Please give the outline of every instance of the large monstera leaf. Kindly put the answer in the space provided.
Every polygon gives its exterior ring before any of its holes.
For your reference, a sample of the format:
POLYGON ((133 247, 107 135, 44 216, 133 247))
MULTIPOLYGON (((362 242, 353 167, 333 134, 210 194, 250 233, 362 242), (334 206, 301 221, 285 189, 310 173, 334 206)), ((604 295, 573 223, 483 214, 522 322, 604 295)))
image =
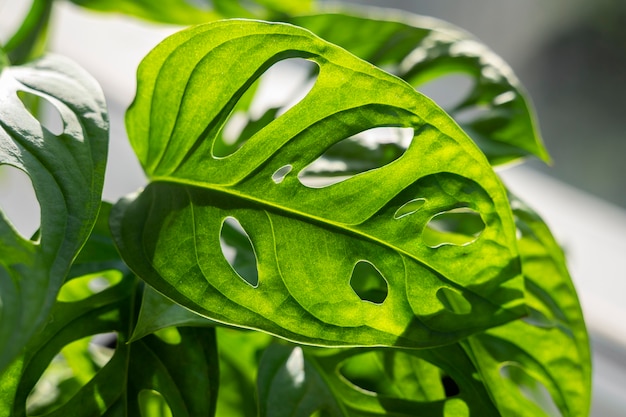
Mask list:
POLYGON ((301 343, 338 346, 373 345, 424 347, 444 344, 523 315, 523 289, 513 221, 505 191, 485 157, 466 134, 436 104, 399 79, 298 27, 240 19, 198 26, 174 35, 155 48, 139 66, 137 97, 126 115, 130 141, 151 183, 142 191, 116 203, 111 222, 114 239, 126 263, 155 289, 193 311, 217 321, 265 331, 301 343), (213 154, 213 143, 235 105, 250 85, 271 65, 288 57, 306 58, 320 67, 316 83, 304 99, 256 133, 234 153, 220 158, 213 154), (414 132, 410 146, 400 158, 382 167, 365 172, 329 186, 315 188, 302 183, 297 175, 335 144, 361 131, 384 126, 408 128, 414 132), (229 218, 234 218, 249 236, 255 257, 258 282, 247 282, 233 269, 219 244, 229 218), (463 236, 463 231, 437 231, 433 222, 448 213, 478 217, 483 227, 477 236, 463 236), (384 290, 381 299, 361 298, 351 281, 353 270, 365 265, 379 277, 384 290), (442 242, 430 240, 433 236, 446 237, 442 242))
POLYGON ((108 119, 103 94, 96 82, 73 62, 58 56, 48 56, 22 66, 5 66, 0 74, 0 165, 6 164, 24 172, 30 177, 36 195, 41 205, 41 229, 34 239, 26 239, 16 231, 4 213, 0 212, 0 373, 34 333, 44 322, 74 258, 88 237, 98 214, 107 153, 108 119), (27 102, 28 96, 47 101, 56 109, 63 123, 62 131, 55 134, 45 127, 29 111, 20 98, 27 102))
POLYGON ((547 161, 549 157, 543 145, 530 101, 524 89, 510 67, 495 53, 467 32, 449 23, 428 17, 373 8, 352 8, 345 10, 335 8, 325 13, 293 17, 289 21, 309 29, 321 37, 345 48, 356 55, 400 77, 418 89, 427 83, 453 74, 467 76, 472 82, 465 96, 445 109, 463 128, 480 147, 494 165, 533 155, 547 161))

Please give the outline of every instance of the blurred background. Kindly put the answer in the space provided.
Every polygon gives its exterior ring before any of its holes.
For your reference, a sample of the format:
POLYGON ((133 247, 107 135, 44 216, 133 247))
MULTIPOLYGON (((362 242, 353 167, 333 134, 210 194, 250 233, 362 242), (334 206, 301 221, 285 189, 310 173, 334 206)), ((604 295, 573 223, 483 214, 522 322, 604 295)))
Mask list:
MULTIPOLYGON (((534 102, 544 140, 553 160, 552 167, 535 160, 502 172, 503 180, 544 217, 567 252, 573 278, 577 286, 592 338, 594 350, 594 394, 593 417, 625 416, 626 408, 626 308, 623 301, 626 296, 626 105, 626 0, 551 0, 474 0, 470 1, 448 0, 348 0, 348 2, 401 9, 446 20, 472 33, 502 57, 515 71, 534 102)), ((123 115, 134 94, 136 67, 143 56, 162 39, 180 28, 151 24, 127 17, 87 12, 63 1, 57 1, 51 29, 51 49, 72 58, 96 77, 106 93, 111 115, 111 144, 104 198, 112 202, 145 184, 145 179, 124 134, 123 115)), ((0 205, 26 234, 36 229, 38 208, 34 196, 22 194, 29 180, 0 169, 0 205)), ((0 42, 6 40, 30 5, 29 0, 0 0, 0 42)))

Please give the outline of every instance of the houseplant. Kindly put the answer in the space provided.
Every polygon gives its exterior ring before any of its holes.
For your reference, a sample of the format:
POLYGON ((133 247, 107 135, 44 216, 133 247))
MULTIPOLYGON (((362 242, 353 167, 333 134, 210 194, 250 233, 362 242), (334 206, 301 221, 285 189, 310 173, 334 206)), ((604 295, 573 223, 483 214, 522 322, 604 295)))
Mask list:
POLYGON ((125 118, 129 138, 150 184, 112 205, 100 202, 109 125, 102 93, 90 76, 62 56, 40 55, 52 3, 35 1, 22 27, 4 47, 0 85, 2 93, 2 161, 29 174, 41 206, 41 230, 31 239, 21 237, 2 216, 0 351, 0 415, 268 415, 324 416, 587 415, 590 395, 589 347, 580 308, 561 252, 543 221, 505 188, 492 168, 532 155, 547 160, 526 96, 506 64, 467 33, 438 20, 371 9, 315 9, 305 2, 258 1, 252 10, 217 0, 211 12, 182 1, 74 1, 81 6, 185 25, 227 17, 264 18, 223 20, 193 26, 166 39, 139 66, 137 95, 125 118), (307 95, 294 102, 257 108, 261 75, 288 60, 304 68, 302 83, 307 95), (466 97, 447 112, 414 88, 455 71, 465 73, 475 82, 466 97), (39 100, 51 102, 64 122, 63 132, 55 136, 36 119, 39 100))

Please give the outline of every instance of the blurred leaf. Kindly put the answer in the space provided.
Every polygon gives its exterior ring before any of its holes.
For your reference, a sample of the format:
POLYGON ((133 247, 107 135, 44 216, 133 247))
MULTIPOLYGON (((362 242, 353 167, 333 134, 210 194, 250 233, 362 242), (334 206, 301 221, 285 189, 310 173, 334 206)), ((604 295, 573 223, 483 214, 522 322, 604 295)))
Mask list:
POLYGON ((23 66, 5 67, 0 74, 0 164, 7 164, 26 173, 30 178, 41 207, 41 229, 37 236, 30 240, 23 237, 15 230, 7 218, 0 211, 0 374, 34 333, 43 325, 74 258, 88 237, 96 219, 99 208, 107 153, 108 131, 108 119, 103 94, 96 82, 75 64, 59 56, 48 56, 23 66), (31 114, 20 100, 19 94, 25 92, 49 101, 55 108, 63 122, 62 134, 54 135, 31 114))
POLYGON ((47 36, 49 22, 54 1, 52 0, 32 0, 30 9, 16 32, 11 37, 4 46, 4 48, 11 62, 15 65, 20 65, 25 63, 31 59, 39 57, 44 53, 47 36))
POLYGON ((262 354, 274 338, 263 332, 235 330, 222 327, 217 327, 216 331, 220 362, 220 377, 218 401, 216 416, 241 417, 258 417, 257 407, 258 401, 256 389, 257 373, 262 354))
POLYGON ((505 163, 529 155, 534 155, 546 161, 550 160, 536 126, 535 115, 525 91, 509 66, 485 45, 466 32, 453 25, 433 18, 372 8, 350 8, 343 12, 336 7, 327 13, 294 17, 288 20, 297 25, 310 29, 319 36, 396 75, 418 88, 427 82, 452 74, 464 74, 472 78, 473 84, 468 94, 456 106, 446 109, 480 147, 494 165, 505 163))
POLYGON ((449 343, 483 329, 512 320, 523 313, 521 281, 514 226, 504 189, 481 152, 444 112, 408 85, 306 31, 289 25, 237 20, 198 26, 169 37, 146 57, 139 69, 137 97, 126 115, 130 140, 151 182, 142 192, 119 201, 113 210, 111 224, 115 242, 129 267, 156 290, 189 309, 219 322, 261 330, 302 343, 337 346, 372 345, 423 347, 449 343), (318 82, 303 100, 253 136, 232 155, 219 159, 212 155, 213 140, 244 91, 271 65, 288 57, 308 58, 320 67, 318 82), (328 147, 362 130, 389 125, 415 129, 415 138, 404 155, 392 163, 325 188, 308 188, 296 176, 328 147), (479 213, 486 227, 474 241, 466 245, 444 244, 431 248, 421 237, 434 216, 464 206, 479 213), (244 280, 226 258, 220 244, 224 222, 231 217, 238 221, 251 241, 258 272, 258 286, 244 280), (359 261, 367 261, 379 271, 388 284, 388 295, 381 304, 361 299, 349 283, 353 268, 359 261), (447 291, 457 295, 472 313, 453 311, 444 296, 447 291), (411 215, 397 216, 398 210, 417 197, 427 202, 411 215), (273 180, 273 173, 289 164, 294 170, 279 183, 273 180))
POLYGON ((313 0, 161 0, 157 1, 147 0, 70 0, 80 6, 100 11, 122 13, 157 22, 182 25, 188 25, 212 21, 224 18, 235 17, 270 19, 293 14, 307 12, 312 8, 313 0))

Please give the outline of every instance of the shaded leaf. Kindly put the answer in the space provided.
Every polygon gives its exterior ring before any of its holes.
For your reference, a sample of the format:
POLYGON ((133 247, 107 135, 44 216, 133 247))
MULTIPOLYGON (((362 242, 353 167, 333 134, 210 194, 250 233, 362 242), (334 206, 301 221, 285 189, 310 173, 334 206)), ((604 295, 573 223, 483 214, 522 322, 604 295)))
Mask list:
POLYGON ((151 182, 140 194, 127 197, 115 205, 111 221, 113 236, 123 257, 134 272, 167 297, 200 314, 220 322, 262 330, 297 342, 335 346, 374 345, 422 347, 452 342, 477 331, 514 319, 522 313, 522 290, 513 221, 503 187, 482 154, 453 121, 431 101, 400 80, 301 29, 289 25, 237 20, 197 26, 168 38, 147 56, 139 68, 137 96, 126 117, 130 140, 151 182), (260 131, 228 158, 214 158, 211 143, 243 91, 268 67, 286 57, 308 58, 320 67, 318 82, 302 101, 260 131), (416 136, 404 155, 392 163, 325 188, 310 188, 301 184, 296 175, 331 145, 358 132, 380 126, 413 127, 416 136), (424 230, 435 215, 464 206, 479 213, 486 227, 474 241, 466 245, 444 244, 432 248, 423 241, 424 230), (223 255, 218 241, 223 223, 229 217, 236 219, 250 238, 257 261, 259 283, 256 287, 241 279, 223 255), (363 259, 377 268, 388 283, 388 295, 381 305, 362 300, 349 284, 354 265, 363 259), (451 311, 438 294, 443 288, 455 293, 467 303, 472 313, 451 311), (416 213, 398 218, 393 213, 416 197, 427 201, 416 213), (289 163, 294 169, 278 184, 272 180, 273 173, 289 163))
POLYGON ((267 349, 260 366, 258 383, 263 415, 279 416, 304 415, 309 416, 316 410, 329 417, 350 416, 392 416, 405 417, 418 415, 456 417, 471 415, 492 416, 499 415, 482 383, 473 377, 474 367, 469 357, 456 345, 433 349, 419 350, 344 349, 340 350, 318 349, 302 348, 274 345, 267 349), (357 382, 353 373, 350 380, 342 369, 353 360, 359 361, 354 364, 362 379, 357 382), (443 382, 446 378, 454 382, 458 392, 446 393, 443 382), (361 360, 365 356, 369 358, 370 362, 361 360))
POLYGON ((438 79, 450 74, 463 74, 471 77, 473 84, 468 94, 455 106, 446 109, 481 148, 492 164, 501 164, 529 155, 537 156, 545 161, 549 159, 536 125, 534 112, 526 92, 511 69, 501 58, 471 35, 454 25, 435 19, 407 13, 392 12, 381 9, 352 7, 344 11, 335 8, 327 13, 292 17, 289 22, 308 28, 321 37, 345 48, 356 55, 402 78, 417 88, 430 81, 438 79))
MULTIPOLYGON (((147 336, 138 341, 127 343, 136 317, 138 280, 128 273, 121 281, 99 292, 94 292, 83 277, 75 277, 67 282, 61 292, 69 285, 74 286, 72 294, 81 295, 73 300, 57 301, 51 312, 50 321, 28 344, 21 359, 20 368, 2 375, 0 387, 0 416, 22 416, 36 412, 49 416, 107 416, 114 415, 131 416, 140 415, 140 408, 153 398, 155 391, 164 400, 174 417, 204 415, 214 415, 217 393, 218 363, 214 329, 208 328, 170 328, 166 331, 147 336), (29 394, 48 365, 64 346, 62 353, 73 372, 67 373, 67 366, 53 369, 52 377, 47 376, 49 383, 56 383, 57 394, 38 405, 29 398, 29 394), (115 351, 106 365, 99 364, 92 352, 94 345, 87 343, 87 336, 115 332, 115 351), (16 376, 11 382, 7 382, 12 374, 16 376)), ((78 268, 92 276, 101 271, 102 259, 96 258, 89 262, 86 257, 96 248, 112 248, 112 242, 104 227, 110 205, 105 205, 93 234, 79 257, 82 261, 78 268)), ((127 269, 123 268, 119 273, 125 273, 127 269)))
POLYGON ((310 11, 314 0, 199 0, 195 1, 183 0, 162 0, 158 1, 144 0, 70 0, 80 6, 100 11, 123 13, 129 15, 157 22, 184 25, 196 24, 231 17, 242 17, 272 19, 280 16, 310 11))
POLYGON ((96 82, 75 64, 62 57, 48 56, 23 66, 5 67, 0 74, 0 164, 7 164, 26 173, 30 178, 41 207, 41 229, 37 236, 30 240, 23 238, 12 226, 4 214, 0 212, 0 373, 44 322, 74 258, 90 233, 99 209, 107 152, 108 130, 108 118, 102 92, 96 82), (57 109, 63 122, 63 131, 55 136, 29 112, 18 96, 21 91, 32 94, 48 101, 57 109))
POLYGON ((469 338, 466 347, 473 357, 503 416, 528 416, 553 415, 557 408, 563 416, 587 416, 589 412, 591 388, 591 366, 589 342, 579 302, 561 249, 540 217, 514 197, 513 204, 514 212, 521 235, 519 244, 527 290, 527 302, 530 314, 528 318, 516 321, 469 338))

